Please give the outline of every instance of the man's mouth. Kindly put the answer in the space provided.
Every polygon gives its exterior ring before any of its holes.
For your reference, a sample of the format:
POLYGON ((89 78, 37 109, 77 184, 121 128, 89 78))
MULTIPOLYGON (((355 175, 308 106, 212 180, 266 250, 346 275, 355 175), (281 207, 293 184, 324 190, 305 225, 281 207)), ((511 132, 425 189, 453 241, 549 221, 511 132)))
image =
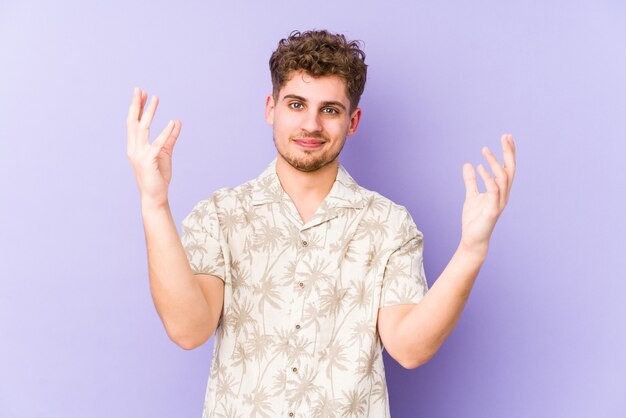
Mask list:
POLYGON ((319 147, 325 143, 325 141, 321 139, 313 138, 294 138, 293 141, 297 144, 303 147, 308 148, 314 148, 319 147))

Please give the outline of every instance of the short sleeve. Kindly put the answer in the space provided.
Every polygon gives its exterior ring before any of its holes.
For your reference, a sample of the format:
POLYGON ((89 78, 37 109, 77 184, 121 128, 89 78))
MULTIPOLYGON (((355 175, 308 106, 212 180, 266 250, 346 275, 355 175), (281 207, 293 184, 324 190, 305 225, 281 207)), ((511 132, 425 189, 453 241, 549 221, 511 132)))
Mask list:
POLYGON ((389 256, 384 273, 380 307, 392 306, 402 304, 415 304, 419 303, 428 290, 423 265, 423 235, 416 227, 409 215, 403 223, 401 232, 402 244, 389 256))
POLYGON ((194 274, 208 274, 213 275, 225 280, 225 266, 223 254, 220 242, 220 230, 217 210, 213 198, 200 201, 182 221, 182 232, 181 241, 192 270, 194 274))

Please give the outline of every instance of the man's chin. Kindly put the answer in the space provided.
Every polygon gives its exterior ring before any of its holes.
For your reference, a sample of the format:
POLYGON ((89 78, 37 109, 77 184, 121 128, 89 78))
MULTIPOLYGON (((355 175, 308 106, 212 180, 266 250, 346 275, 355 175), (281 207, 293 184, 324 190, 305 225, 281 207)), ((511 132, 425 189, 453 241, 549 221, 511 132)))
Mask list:
POLYGON ((283 159, 291 166, 298 171, 305 172, 309 173, 317 171, 334 161, 334 159, 330 160, 322 159, 304 159, 286 158, 283 155, 283 159))
POLYGON ((320 162, 314 161, 316 162, 302 162, 298 161, 294 162, 290 162, 288 161, 291 166, 296 169, 302 172, 308 172, 306 173, 314 172, 319 170, 323 167, 329 163, 320 162))

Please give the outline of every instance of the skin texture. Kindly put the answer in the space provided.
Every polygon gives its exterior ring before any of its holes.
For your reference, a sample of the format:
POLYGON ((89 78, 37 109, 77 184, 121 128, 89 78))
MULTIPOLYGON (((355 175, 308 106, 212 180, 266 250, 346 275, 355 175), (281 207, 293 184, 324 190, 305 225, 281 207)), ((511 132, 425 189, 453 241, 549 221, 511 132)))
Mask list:
POLYGON ((172 174, 172 155, 174 146, 181 130, 181 122, 177 120, 171 121, 161 132, 153 142, 149 144, 150 126, 158 105, 158 98, 154 95, 146 107, 147 93, 136 88, 132 98, 127 117, 127 154, 135 175, 140 192, 143 223, 146 237, 150 288, 154 303, 168 336, 179 346, 186 349, 192 349, 207 341, 216 328, 222 310, 224 285, 222 280, 215 276, 199 274, 193 274, 181 243, 168 203, 168 189, 172 174))
POLYGON ((303 72, 294 72, 278 93, 276 100, 271 94, 267 96, 265 114, 266 121, 273 127, 273 138, 278 153, 276 169, 281 184, 294 203, 304 223, 310 218, 331 189, 338 170, 338 157, 348 137, 356 132, 362 113, 359 107, 350 112, 350 102, 346 93, 345 81, 337 77, 321 77, 315 78, 303 72))
POLYGON ((273 127, 274 142, 280 158, 297 170, 308 172, 316 171, 329 164, 337 166, 337 159, 346 141, 346 137, 351 135, 356 131, 361 113, 360 108, 349 114, 350 102, 345 93, 345 82, 337 77, 314 78, 301 71, 293 73, 291 77, 279 91, 277 101, 271 94, 266 101, 266 119, 273 127))
POLYGON ((148 93, 136 88, 133 95, 127 118, 127 154, 133 168, 140 191, 142 200, 149 203, 162 204, 167 201, 167 194, 172 174, 172 157, 173 149, 182 127, 181 120, 171 120, 151 145, 149 141, 150 127, 158 105, 158 96, 153 96, 144 112, 148 93))

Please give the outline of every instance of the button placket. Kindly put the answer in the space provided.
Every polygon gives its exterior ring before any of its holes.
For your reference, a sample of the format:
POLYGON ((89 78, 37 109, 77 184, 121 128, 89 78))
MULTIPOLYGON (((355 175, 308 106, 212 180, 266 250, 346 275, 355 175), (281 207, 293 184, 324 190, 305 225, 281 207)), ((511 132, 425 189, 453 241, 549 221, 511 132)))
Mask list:
MULTIPOLYGON (((302 328, 301 308, 305 298, 304 291, 305 285, 304 281, 300 281, 306 267, 302 263, 307 254, 306 247, 310 244, 301 232, 300 237, 300 244, 297 252, 296 263, 291 290, 292 296, 290 307, 289 321, 291 324, 291 329, 289 343, 292 347, 296 347, 296 335, 302 328)), ((300 365, 296 359, 292 364, 286 363, 287 374, 292 377, 288 377, 288 385, 297 385, 297 375, 299 370, 296 366, 300 365)), ((287 414, 288 417, 294 417, 297 415, 295 405, 288 405, 287 414)))

